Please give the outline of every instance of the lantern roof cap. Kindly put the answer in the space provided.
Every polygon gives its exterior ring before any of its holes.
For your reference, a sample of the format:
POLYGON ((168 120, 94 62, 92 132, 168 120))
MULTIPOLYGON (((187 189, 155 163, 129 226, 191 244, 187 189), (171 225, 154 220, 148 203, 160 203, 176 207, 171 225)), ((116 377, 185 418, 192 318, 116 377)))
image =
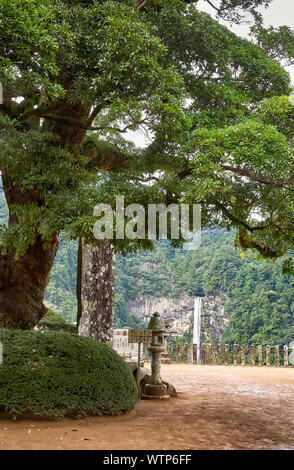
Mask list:
POLYGON ((153 331, 165 331, 165 326, 164 322, 161 318, 159 313, 158 312, 154 312, 149 321, 148 325, 148 329, 149 329, 153 331))

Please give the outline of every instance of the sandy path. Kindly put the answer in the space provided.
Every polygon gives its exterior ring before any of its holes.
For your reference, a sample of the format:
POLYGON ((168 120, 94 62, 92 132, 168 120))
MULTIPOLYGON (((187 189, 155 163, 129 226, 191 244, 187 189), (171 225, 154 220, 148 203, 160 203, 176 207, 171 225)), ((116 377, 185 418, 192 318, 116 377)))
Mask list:
POLYGON ((294 449, 294 369, 257 367, 205 366, 174 364, 162 366, 162 377, 175 385, 179 393, 178 397, 164 402, 140 401, 132 412, 124 416, 106 417, 90 417, 80 420, 63 419, 58 421, 41 421, 23 420, 15 422, 0 418, 0 449, 163 449, 294 449))

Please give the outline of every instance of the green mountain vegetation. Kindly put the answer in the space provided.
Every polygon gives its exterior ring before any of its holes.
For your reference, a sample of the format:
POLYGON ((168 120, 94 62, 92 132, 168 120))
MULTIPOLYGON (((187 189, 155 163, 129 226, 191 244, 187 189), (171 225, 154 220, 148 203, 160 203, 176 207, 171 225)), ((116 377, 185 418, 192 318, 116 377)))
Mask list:
MULTIPOLYGON (((258 259, 254 253, 243 254, 239 249, 235 249, 233 244, 234 234, 220 229, 209 231, 203 231, 200 249, 193 251, 185 251, 172 247, 168 241, 159 242, 153 251, 143 251, 125 256, 118 254, 116 258, 115 311, 115 328, 134 328, 143 326, 133 314, 127 310, 127 300, 133 300, 139 295, 179 297, 185 293, 192 296, 202 296, 219 293, 225 293, 229 299, 225 306, 225 313, 231 319, 221 341, 231 344, 287 344, 294 339, 294 283, 293 276, 282 274, 283 257, 275 263, 258 259)), ((76 244, 62 242, 58 253, 46 295, 47 300, 58 307, 59 311, 70 321, 75 321, 76 311, 75 284, 76 260, 76 244)))
POLYGON ((56 306, 59 312, 71 323, 76 321, 77 313, 76 282, 77 258, 77 242, 61 242, 59 248, 51 275, 51 280, 47 288, 45 296, 46 301, 53 306, 56 306))
MULTIPOLYGON (((168 241, 159 242, 153 251, 142 251, 124 256, 117 254, 116 259, 115 309, 115 328, 136 328, 145 326, 127 308, 127 300, 133 300, 139 295, 179 297, 185 293, 192 296, 202 296, 219 293, 225 293, 229 299, 225 306, 225 312, 231 320, 222 337, 223 342, 242 344, 287 344, 294 339, 294 278, 282 273, 283 257, 275 262, 261 260, 253 253, 244 253, 234 247, 234 233, 218 229, 202 231, 202 240, 200 248, 194 251, 187 251, 172 247, 168 241)), ((76 321, 76 297, 75 292, 77 253, 77 242, 62 242, 57 254, 49 285, 46 292, 46 301, 53 305, 71 323, 76 321)), ((3 192, 0 193, 0 221, 5 223, 7 212, 3 192)))
POLYGON ((117 265, 117 296, 121 296, 125 299, 133 299, 139 294, 143 295, 179 297, 185 293, 194 296, 203 296, 211 294, 225 293, 229 300, 225 305, 225 313, 230 319, 229 324, 223 335, 222 341, 231 344, 287 344, 294 339, 294 283, 293 276, 282 274, 283 257, 275 263, 261 260, 253 253, 244 253, 234 247, 234 233, 216 229, 202 232, 202 242, 200 248, 194 251, 186 251, 174 248, 167 242, 160 242, 152 252, 145 251, 123 257, 118 256, 117 265))

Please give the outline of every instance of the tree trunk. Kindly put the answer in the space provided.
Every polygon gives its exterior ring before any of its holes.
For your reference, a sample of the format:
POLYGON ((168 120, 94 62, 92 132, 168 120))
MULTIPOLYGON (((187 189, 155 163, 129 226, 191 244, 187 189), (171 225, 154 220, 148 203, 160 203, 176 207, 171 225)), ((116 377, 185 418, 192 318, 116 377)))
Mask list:
MULTIPOLYGON (((46 308, 43 303, 45 291, 50 279, 50 274, 58 247, 58 238, 55 233, 50 240, 46 240, 48 247, 44 251, 42 239, 36 229, 36 240, 23 257, 16 261, 14 257, 14 251, 5 256, 0 256, 0 324, 20 328, 29 328, 35 325, 46 313, 46 308)), ((73 159, 77 158, 77 164, 79 164, 78 155, 86 133, 86 129, 68 125, 68 121, 63 123, 62 118, 56 121, 45 118, 42 128, 57 137, 56 142, 50 145, 65 148, 72 153, 73 159)), ((15 184, 13 176, 3 163, 0 169, 4 191, 9 211, 9 227, 17 221, 10 208, 15 204, 26 206, 35 203, 40 207, 44 206, 44 201, 40 196, 38 187, 25 191, 15 184)), ((67 101, 68 95, 63 100, 59 101, 55 114, 83 122, 88 120, 91 108, 90 104, 73 104, 67 101)), ((71 79, 62 85, 68 91, 72 84, 71 79)), ((29 162, 28 168, 33 165, 24 153, 24 163, 29 162)), ((26 130, 29 123, 25 122, 24 129, 26 130)), ((31 128, 36 128, 34 123, 31 128)))
POLYGON ((28 250, 24 256, 17 260, 13 258, 14 253, 4 256, 0 256, 0 306, 1 324, 4 326, 22 328, 29 328, 37 324, 46 312, 46 308, 43 303, 44 293, 50 279, 50 274, 58 247, 58 240, 57 235, 53 237, 47 249, 43 250, 43 242, 40 236, 37 236, 36 242, 28 250))
MULTIPOLYGON (((40 319, 44 316, 47 310, 43 303, 44 295, 47 286, 50 279, 50 274, 59 244, 57 234, 53 235, 50 241, 46 241, 48 247, 44 250, 44 242, 39 234, 36 234, 36 238, 34 244, 30 246, 24 256, 16 260, 15 257, 15 249, 6 255, 0 255, 0 325, 17 328, 30 328, 36 325, 40 319)), ((2 178, 5 195, 9 211, 9 226, 12 226, 16 221, 16 217, 11 211, 11 206, 15 204, 26 204, 34 202, 39 203, 38 194, 34 191, 22 192, 20 188, 13 185, 13 184, 2 169, 2 178)))
POLYGON ((78 314, 78 334, 90 337, 107 344, 112 344, 113 328, 114 304, 114 279, 115 257, 112 245, 106 241, 100 244, 100 246, 88 245, 80 240, 78 257, 79 263, 78 272, 77 287, 78 305, 79 309, 78 314))

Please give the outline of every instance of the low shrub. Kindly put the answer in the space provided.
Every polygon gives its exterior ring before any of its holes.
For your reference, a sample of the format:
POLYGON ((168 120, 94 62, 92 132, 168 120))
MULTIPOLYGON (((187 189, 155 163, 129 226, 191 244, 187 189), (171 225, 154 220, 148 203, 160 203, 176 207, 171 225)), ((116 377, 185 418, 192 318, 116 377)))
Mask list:
POLYGON ((46 330, 41 331, 4 329, 0 329, 0 340, 3 345, 3 363, 0 367, 0 411, 4 412, 14 418, 30 416, 48 417, 52 418, 66 416, 79 417, 87 415, 119 414, 132 410, 136 403, 137 395, 136 384, 129 366, 124 362, 118 354, 109 347, 95 340, 69 333, 46 330))
POLYGON ((56 331, 62 331, 72 333, 76 333, 77 329, 75 325, 68 323, 65 319, 61 314, 56 313, 50 309, 48 309, 46 314, 39 322, 37 326, 39 328, 47 328, 56 331))

